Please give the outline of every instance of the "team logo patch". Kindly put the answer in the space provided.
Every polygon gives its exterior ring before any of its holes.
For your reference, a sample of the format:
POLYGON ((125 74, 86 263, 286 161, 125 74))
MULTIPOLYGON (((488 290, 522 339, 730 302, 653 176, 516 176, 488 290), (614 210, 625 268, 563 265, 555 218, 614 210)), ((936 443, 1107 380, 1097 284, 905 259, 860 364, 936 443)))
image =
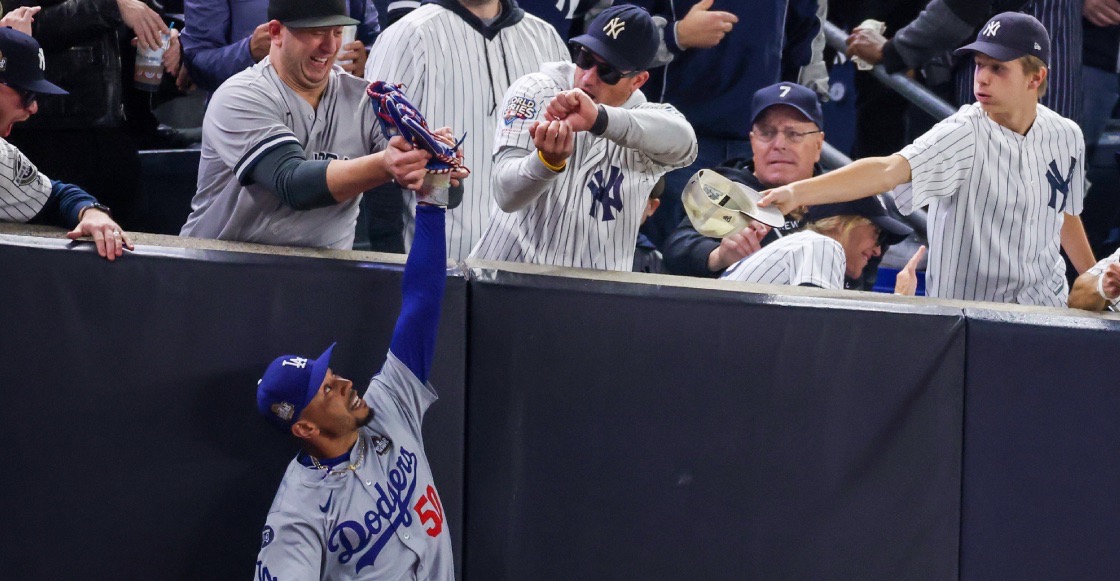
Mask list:
POLYGON ((27 159, 22 155, 16 155, 15 180, 19 186, 27 186, 34 182, 38 175, 36 167, 27 159))
POLYGON ((280 418, 286 421, 290 421, 294 414, 294 406, 287 402, 279 402, 271 405, 271 411, 280 418))
POLYGON ((982 32, 983 35, 989 37, 994 37, 996 36, 1001 25, 1000 21, 996 20, 989 23, 982 32))
POLYGON ((5 71, 6 71, 7 67, 7 62, 8 64, 7 58, 1 51, 0 54, 0 72, 5 71))
POLYGON ((521 119, 521 120, 535 118, 537 114, 536 104, 533 100, 523 97, 514 97, 507 106, 503 116, 504 122, 507 126, 512 124, 514 120, 521 119))
POLYGON ((386 437, 382 436, 374 439, 373 449, 377 455, 383 455, 388 452, 391 447, 392 443, 390 439, 386 437))
POLYGON ((594 218, 599 218, 599 208, 602 208, 602 221, 611 221, 615 219, 615 212, 623 210, 623 203, 621 191, 621 187, 624 177, 621 168, 611 165, 609 175, 605 176, 602 170, 596 171, 592 180, 587 185, 591 192, 593 198, 589 214, 594 218))
POLYGON ((275 536, 274 531, 271 526, 267 525, 262 529, 262 540, 261 547, 262 549, 268 546, 273 540, 275 536))
POLYGON ((623 32, 625 28, 625 22, 616 17, 611 20, 603 27, 603 31, 605 34, 613 39, 617 40, 619 34, 623 32))

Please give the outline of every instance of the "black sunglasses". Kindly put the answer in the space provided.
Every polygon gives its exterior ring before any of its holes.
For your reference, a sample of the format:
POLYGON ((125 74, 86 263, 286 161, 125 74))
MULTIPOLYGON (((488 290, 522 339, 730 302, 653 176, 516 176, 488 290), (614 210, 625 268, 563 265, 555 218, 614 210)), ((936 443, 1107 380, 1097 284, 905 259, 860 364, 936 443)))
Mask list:
POLYGON ((576 54, 574 62, 579 69, 588 70, 595 68, 598 76, 601 81, 608 85, 615 85, 623 78, 627 78, 634 77, 642 71, 634 71, 624 73, 608 63, 600 61, 592 52, 585 47, 580 47, 576 54))
POLYGON ((37 92, 20 88, 10 84, 5 81, 0 81, 0 84, 7 86, 19 94, 21 98, 23 107, 27 108, 36 102, 38 96, 37 92))

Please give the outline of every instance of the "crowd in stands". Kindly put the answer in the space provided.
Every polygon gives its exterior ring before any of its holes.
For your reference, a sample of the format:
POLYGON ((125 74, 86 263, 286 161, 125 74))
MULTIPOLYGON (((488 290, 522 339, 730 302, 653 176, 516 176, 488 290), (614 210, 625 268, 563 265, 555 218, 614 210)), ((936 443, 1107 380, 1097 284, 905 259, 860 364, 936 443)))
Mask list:
POLYGON ((418 202, 436 199, 428 172, 431 155, 385 130, 364 93, 368 82, 380 80, 399 85, 441 139, 460 144, 466 170, 453 174, 451 190, 463 200, 447 209, 446 243, 451 257, 863 290, 882 253, 912 234, 870 195, 892 193, 901 213, 930 209, 929 262, 922 246, 901 271, 895 292, 913 295, 917 271, 925 270, 930 296, 1103 310, 1120 298, 1120 250, 1087 234, 1080 217, 1087 196, 1109 197, 1091 207, 1119 227, 1120 203, 1113 189, 1088 187, 1086 171, 1120 96, 1120 0, 975 2, 964 0, 715 0, 614 2, 610 0, 304 0, 334 6, 347 16, 324 19, 282 0, 190 0, 161 4, 143 0, 73 0, 5 3, 0 38, 0 112, 11 194, 0 193, 0 220, 56 223, 95 240, 100 254, 114 260, 131 246, 126 230, 144 230, 139 203, 140 151, 168 146, 152 109, 184 95, 206 95, 197 190, 183 236, 314 247, 351 248, 358 230, 374 251, 409 252, 418 202), (924 84, 961 111, 945 120, 932 120, 864 73, 858 73, 854 165, 825 175, 820 163, 828 129, 820 103, 831 100, 827 70, 853 57, 924 84), (704 235, 686 213, 681 197, 700 170, 714 170, 761 205, 779 207, 786 222, 772 227, 753 219, 723 237, 704 235), (827 18, 849 32, 846 55, 824 50, 822 21, 827 18), (135 63, 159 54, 158 73, 135 63))

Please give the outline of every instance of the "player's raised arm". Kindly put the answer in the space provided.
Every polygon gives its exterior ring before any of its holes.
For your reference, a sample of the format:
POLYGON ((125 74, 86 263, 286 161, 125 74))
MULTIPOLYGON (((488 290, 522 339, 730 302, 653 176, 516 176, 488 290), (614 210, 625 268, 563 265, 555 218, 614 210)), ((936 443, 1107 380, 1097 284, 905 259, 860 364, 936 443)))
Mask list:
POLYGON ((407 366, 422 383, 427 381, 433 357, 445 285, 447 258, 444 229, 446 208, 423 203, 417 205, 415 238, 407 259, 402 282, 402 308, 396 324, 390 347, 390 351, 407 366))
POLYGON ((911 168, 906 158, 897 153, 890 156, 860 159, 847 166, 829 173, 766 191, 759 205, 765 207, 774 205, 786 214, 799 207, 855 200, 888 191, 911 180, 911 168))

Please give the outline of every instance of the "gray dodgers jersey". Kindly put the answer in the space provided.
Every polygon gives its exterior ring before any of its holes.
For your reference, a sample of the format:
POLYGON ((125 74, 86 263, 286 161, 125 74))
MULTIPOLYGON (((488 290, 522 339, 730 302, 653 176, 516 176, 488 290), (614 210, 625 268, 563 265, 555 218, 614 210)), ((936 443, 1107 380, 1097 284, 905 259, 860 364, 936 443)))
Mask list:
POLYGON ((584 131, 575 135, 573 152, 564 171, 557 173, 546 168, 537 156, 528 127, 543 116, 547 104, 558 93, 572 88, 575 66, 571 62, 546 63, 540 72, 522 77, 511 86, 502 105, 503 117, 495 135, 494 195, 517 197, 517 190, 544 189, 537 198, 510 214, 496 207, 471 258, 622 271, 632 269, 638 228, 651 190, 661 176, 675 168, 688 166, 697 155, 695 132, 682 114, 669 104, 648 103, 642 91, 635 91, 620 108, 608 107, 609 123, 602 137, 584 131))
MULTIPOLYGON (((458 138, 467 135, 463 146, 465 163, 472 172, 471 177, 463 181, 464 192, 462 205, 447 211, 446 240, 450 259, 456 261, 466 258, 483 231, 493 208, 490 179, 494 130, 501 122, 501 101, 511 82, 540 68, 544 62, 568 59, 568 49, 553 27, 527 12, 519 23, 501 29, 489 40, 460 16, 441 6, 425 3, 388 28, 378 37, 366 67, 366 78, 405 85, 402 91, 424 117, 431 128, 450 127, 458 138)), ((406 247, 411 245, 416 199, 410 192, 404 192, 410 207, 405 213, 406 247)))
POLYGON ((352 449, 350 463, 363 462, 358 470, 337 474, 305 466, 293 458, 281 482, 262 533, 262 544, 256 565, 254 580, 368 579, 389 580, 454 580, 454 567, 449 528, 422 444, 421 425, 424 412, 438 397, 430 385, 420 383, 413 373, 390 352, 381 372, 372 379, 364 398, 374 416, 370 424, 359 430, 359 437, 366 442, 365 458, 358 458, 359 444, 352 449), (380 456, 375 450, 375 442, 382 434, 392 441, 389 450, 380 456))
POLYGON ((50 181, 46 176, 38 172, 36 168, 16 147, 5 140, 0 139, 0 221, 26 223, 39 214, 49 199, 52 189, 50 181))
POLYGON ((192 211, 180 235, 269 244, 346 249, 352 248, 360 196, 341 204, 301 211, 284 206, 279 197, 256 184, 246 184, 252 168, 264 153, 284 143, 296 143, 303 148, 308 159, 352 159, 383 149, 385 142, 365 92, 368 82, 344 73, 337 65, 330 74, 327 87, 316 110, 284 83, 267 58, 232 77, 215 92, 204 118, 201 157, 196 194, 192 201, 192 211))
POLYGON ((758 283, 798 286, 808 284, 827 289, 843 289, 846 260, 842 245, 834 239, 810 230, 804 230, 780 238, 729 267, 721 277, 722 279, 758 283))
POLYGON ((1060 232, 1065 216, 1081 214, 1085 189, 1084 142, 1079 126, 1039 104, 1034 124, 1025 136, 997 124, 976 104, 970 104, 944 120, 900 152, 911 165, 912 181, 895 189, 895 202, 904 215, 929 204, 927 292, 932 297, 1065 307, 1068 293, 1064 262, 1060 254, 1060 232))

